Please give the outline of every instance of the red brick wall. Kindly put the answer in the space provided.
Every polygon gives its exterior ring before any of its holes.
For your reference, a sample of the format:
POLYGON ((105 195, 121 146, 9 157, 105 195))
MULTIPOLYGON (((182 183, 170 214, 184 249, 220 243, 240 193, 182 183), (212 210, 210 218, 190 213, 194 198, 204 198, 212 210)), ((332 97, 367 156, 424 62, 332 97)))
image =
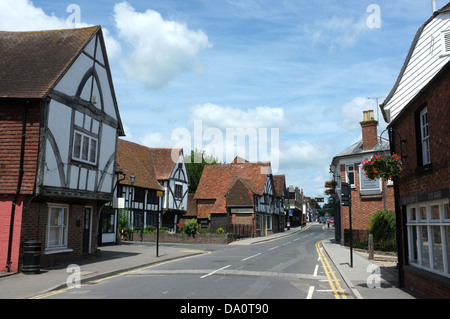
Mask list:
POLYGON ((410 292, 417 296, 421 298, 432 299, 450 299, 450 280, 435 274, 422 270, 412 267, 405 267, 405 285, 410 292))
MULTIPOLYGON (((403 170, 399 182, 399 192, 400 199, 444 188, 450 186, 450 132, 449 128, 450 110, 450 71, 448 67, 415 101, 405 109, 392 125, 394 129, 394 146, 398 154, 403 156, 403 170), (418 169, 415 114, 426 104, 427 105, 429 125, 430 151, 432 168, 428 170, 422 170, 418 169), (401 138, 405 143, 399 142, 401 138)), ((417 269, 412 266, 405 269, 405 288, 425 298, 450 298, 450 279, 439 276, 427 271, 417 269)), ((406 233, 406 221, 402 222, 402 234, 406 233)))
MULTIPOLYGON (((0 272, 7 271, 7 266, 6 268, 10 230, 11 212, 13 195, 5 197, 0 197, 0 272)), ((15 213, 13 233, 13 242, 11 254, 11 272, 17 272, 19 268, 19 254, 21 230, 23 201, 23 196, 19 196, 16 206, 15 213)))
MULTIPOLYGON (((75 261, 83 257, 82 251, 83 237, 84 212, 85 206, 93 206, 93 210, 91 234, 91 252, 95 253, 97 238, 96 234, 98 225, 98 211, 96 203, 92 201, 84 204, 77 204, 73 203, 69 205, 68 240, 68 247, 74 251, 69 252, 50 254, 44 254, 46 239, 48 216, 48 206, 46 202, 34 201, 28 205, 23 215, 21 246, 21 255, 22 257, 24 243, 31 240, 39 240, 42 244, 41 267, 70 263, 75 261), (79 224, 76 223, 80 215, 79 224)), ((58 203, 55 199, 48 202, 58 203)), ((59 203, 63 204, 69 204, 67 201, 59 203)))
POLYGON ((377 145, 378 141, 377 129, 378 121, 372 120, 368 120, 366 121, 360 122, 362 129, 363 150, 370 150, 374 148, 377 145))
MULTIPOLYGON (((358 230, 367 231, 369 227, 371 217, 379 210, 384 210, 384 199, 386 202, 386 209, 392 211, 396 210, 395 209, 394 190, 392 186, 387 186, 387 181, 385 181, 385 200, 382 195, 370 196, 360 194, 359 172, 358 165, 361 163, 355 163, 354 167, 355 177, 355 188, 351 190, 352 202, 352 230, 358 230)), ((349 228, 349 206, 342 206, 342 231, 349 228)), ((345 165, 341 165, 340 171, 342 182, 345 182, 345 165)), ((344 238, 344 233, 342 233, 342 238, 344 238)))
POLYGON ((400 197, 404 197, 450 186, 450 131, 449 127, 450 111, 450 69, 448 69, 440 78, 395 121, 394 128, 398 133, 395 134, 395 148, 399 154, 403 149, 403 155, 408 157, 402 159, 403 165, 403 171, 400 181, 400 197), (421 173, 416 173, 416 169, 418 165, 416 143, 415 118, 415 112, 421 108, 427 102, 430 137, 430 150, 432 170, 421 173), (400 145, 400 137, 407 142, 400 145))

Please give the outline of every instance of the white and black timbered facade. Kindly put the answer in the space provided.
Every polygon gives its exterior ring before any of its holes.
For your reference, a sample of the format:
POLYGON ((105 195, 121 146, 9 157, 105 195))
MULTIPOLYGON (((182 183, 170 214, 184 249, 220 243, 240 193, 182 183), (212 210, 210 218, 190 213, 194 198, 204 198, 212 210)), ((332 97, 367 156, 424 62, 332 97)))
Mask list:
POLYGON ((155 172, 159 183, 165 190, 163 199, 162 200, 162 222, 163 226, 168 227, 171 231, 176 231, 176 226, 182 216, 187 213, 188 199, 188 192, 189 180, 184 155, 182 149, 158 148, 152 148, 151 150, 153 162, 155 167, 155 172))
MULTIPOLYGON (((42 246, 41 266, 71 262, 85 255, 95 253, 97 246, 101 212, 112 199, 115 182, 115 164, 118 136, 124 135, 113 86, 102 30, 100 26, 84 28, 30 32, 0 32, 0 104, 4 113, 0 118, 0 127, 10 125, 22 127, 22 137, 17 145, 11 143, 13 152, 21 144, 24 151, 16 157, 2 157, 3 162, 0 166, 0 176, 7 176, 12 181, 24 174, 25 189, 19 182, 14 201, 20 199, 24 204, 16 213, 10 238, 14 241, 12 250, 8 250, 8 264, 15 269, 22 263, 21 247, 29 240, 38 240, 42 246), (13 122, 4 120, 23 109, 23 117, 14 117, 13 122), (14 170, 3 171, 1 167, 8 162, 14 170)), ((12 194, 6 188, 2 194, 12 194)), ((4 251, 0 247, 0 259, 4 251)))
POLYGON ((56 195, 106 200, 110 200, 114 185, 114 166, 116 154, 117 140, 121 128, 119 115, 110 73, 106 61, 105 47, 101 33, 97 32, 81 52, 62 78, 51 91, 48 95, 46 112, 43 118, 41 141, 43 148, 40 159, 37 192, 42 195, 56 195))

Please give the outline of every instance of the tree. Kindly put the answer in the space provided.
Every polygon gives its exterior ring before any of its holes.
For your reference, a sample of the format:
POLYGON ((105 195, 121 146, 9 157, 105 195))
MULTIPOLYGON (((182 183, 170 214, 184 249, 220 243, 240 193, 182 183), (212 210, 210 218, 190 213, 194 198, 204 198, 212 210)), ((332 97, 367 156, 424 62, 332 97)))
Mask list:
POLYGON ((197 150, 192 150, 190 155, 185 157, 187 171, 190 183, 189 188, 189 193, 195 193, 199 183, 203 170, 206 165, 214 165, 219 164, 218 159, 210 155, 205 155, 205 151, 201 151, 197 150))

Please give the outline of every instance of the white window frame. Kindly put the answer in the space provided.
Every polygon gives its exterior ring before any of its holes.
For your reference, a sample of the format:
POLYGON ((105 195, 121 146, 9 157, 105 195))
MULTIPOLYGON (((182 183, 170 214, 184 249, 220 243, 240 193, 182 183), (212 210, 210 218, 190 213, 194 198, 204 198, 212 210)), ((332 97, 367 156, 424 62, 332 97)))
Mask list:
POLYGON ((69 217, 69 205, 57 204, 52 203, 48 203, 48 216, 46 234, 45 249, 44 253, 47 254, 62 252, 72 251, 72 249, 68 249, 68 239, 69 217), (57 238, 56 237, 57 243, 55 244, 50 241, 52 232, 56 230, 58 231, 57 238), (57 217, 55 213, 59 213, 57 217))
POLYGON ((346 178, 346 182, 349 183, 352 188, 355 188, 355 181, 356 177, 355 172, 355 167, 354 163, 352 164, 345 164, 345 170, 346 178), (352 168, 353 178, 353 183, 350 184, 349 171, 350 166, 352 168))
POLYGON ((96 166, 97 164, 98 149, 99 147, 98 143, 98 139, 92 136, 78 130, 74 130, 73 142, 72 159, 78 161, 92 165, 96 166), (81 137, 79 145, 76 141, 78 134, 81 137), (95 154, 92 154, 93 149, 95 152, 95 154), (95 141, 95 147, 92 146, 95 141), (87 147, 86 145, 87 142, 87 147))
POLYGON ((449 208, 449 198, 445 199, 407 205, 407 232, 408 240, 409 262, 413 266, 450 278, 450 258, 447 257, 450 252, 449 238, 450 234, 450 216, 448 212, 449 208), (435 213, 433 216, 433 208, 439 207, 439 216, 437 219, 435 213), (422 212, 427 213, 424 219, 422 215, 422 212), (414 258, 414 252, 417 252, 417 259, 414 258), (441 241, 435 246, 435 240, 441 241), (441 233, 436 237, 435 231, 441 233), (423 241, 424 236, 426 236, 426 242, 423 241))
POLYGON ((450 30, 445 30, 441 32, 441 42, 442 48, 441 52, 440 57, 445 57, 449 55, 450 55, 450 30))
POLYGON ((429 121, 427 107, 426 107, 420 111, 420 126, 422 151, 422 157, 423 165, 426 165, 431 163, 430 143, 429 134, 429 121))

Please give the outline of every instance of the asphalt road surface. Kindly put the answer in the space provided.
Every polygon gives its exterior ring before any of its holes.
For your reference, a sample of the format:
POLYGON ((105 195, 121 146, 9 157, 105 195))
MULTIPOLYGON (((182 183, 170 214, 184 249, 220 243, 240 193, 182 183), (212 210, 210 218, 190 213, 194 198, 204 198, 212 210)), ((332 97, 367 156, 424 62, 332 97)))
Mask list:
MULTIPOLYGON (((321 225, 312 225, 302 231, 279 239, 251 245, 212 245, 205 254, 162 263, 84 284, 79 288, 64 290, 49 297, 56 299, 186 299, 252 299, 350 299, 354 298, 319 243, 324 239, 334 237, 334 229, 321 225)), ((210 311, 207 309, 185 308, 184 311, 210 311)))

